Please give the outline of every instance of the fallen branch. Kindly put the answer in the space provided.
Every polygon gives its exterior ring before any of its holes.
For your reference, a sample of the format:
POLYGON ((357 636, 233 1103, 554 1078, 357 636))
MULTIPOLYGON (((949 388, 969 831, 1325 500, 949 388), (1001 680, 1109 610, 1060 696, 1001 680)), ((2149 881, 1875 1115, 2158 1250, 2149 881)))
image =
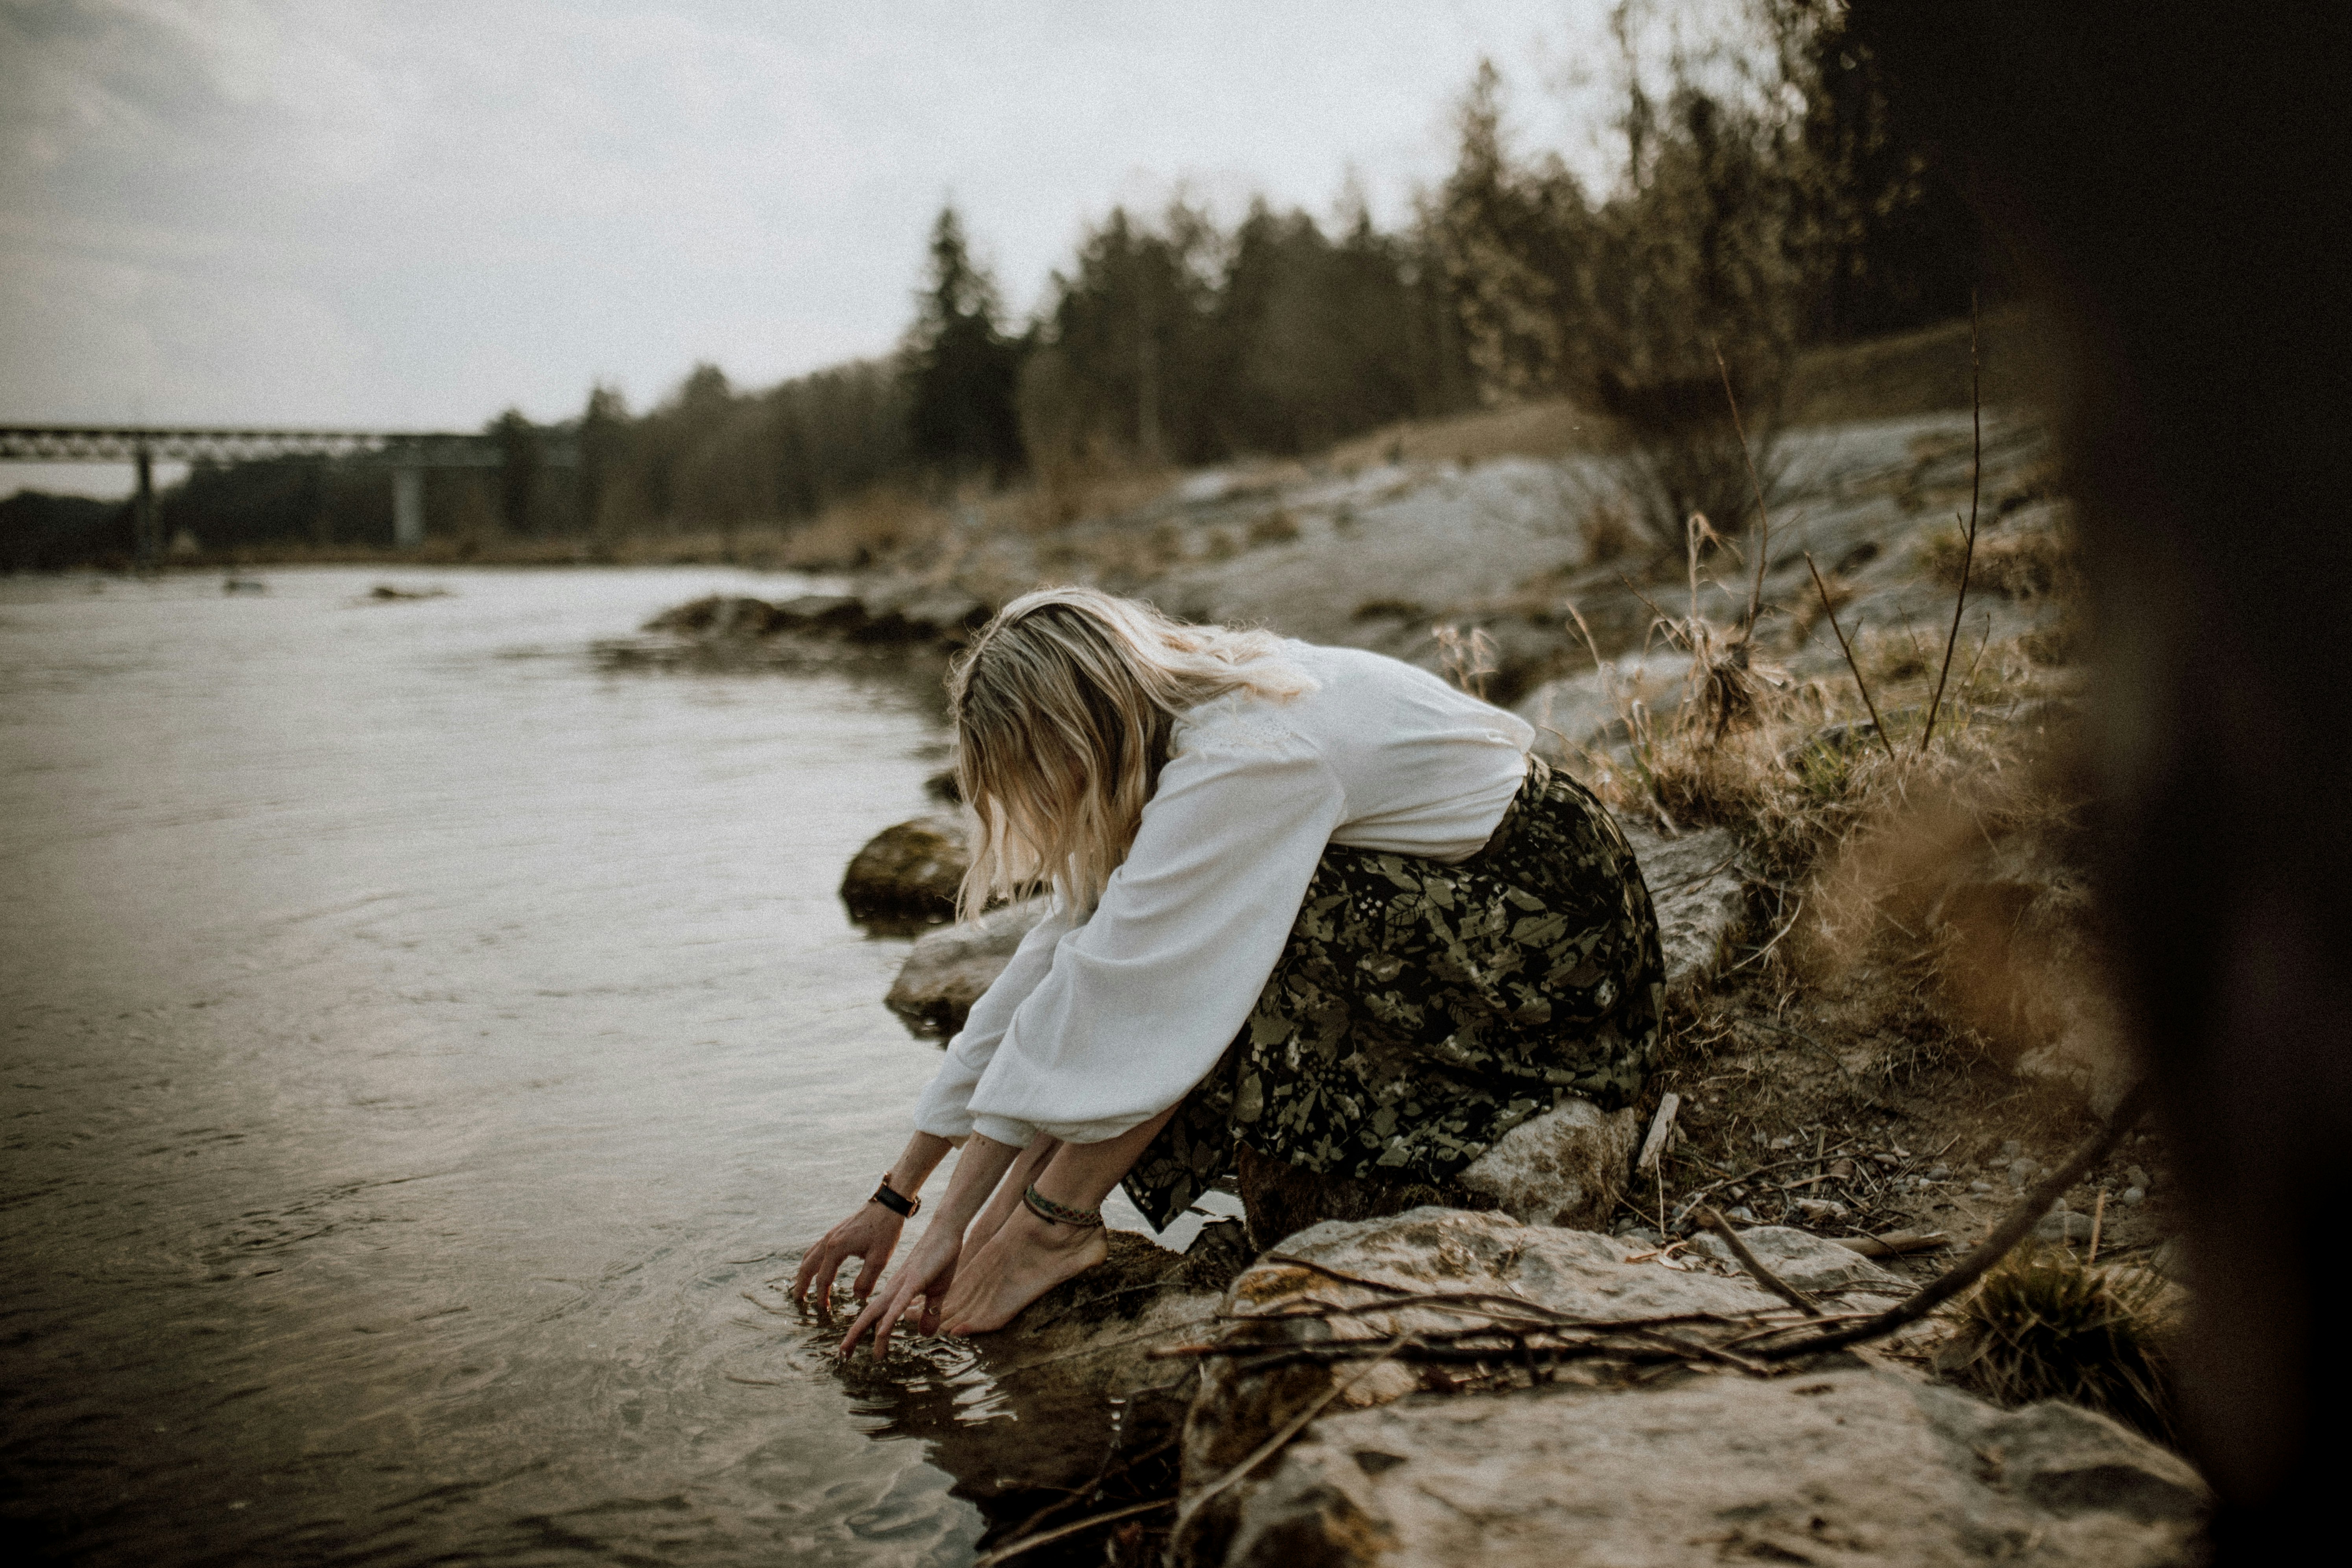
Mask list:
POLYGON ((1699 1211, 1700 1221, 1723 1240, 1739 1264, 1758 1283, 1814 1319, 1823 1316, 1822 1310, 1810 1295, 1782 1280, 1758 1258, 1720 1213, 1711 1206, 1699 1211))
POLYGON ((1894 1231, 1876 1236, 1832 1238, 1840 1245, 1864 1257, 1874 1258, 1899 1256, 1914 1252, 1932 1250, 1949 1245, 1949 1237, 1944 1232, 1894 1231))
POLYGON ((2018 1245, 2048 1210, 2117 1143, 2146 1111, 2153 1094, 2153 1081, 2145 1078, 2126 1094, 2106 1123, 2084 1142, 2067 1161, 2035 1187, 1976 1248, 1946 1273, 1896 1306, 1852 1327, 1758 1352, 1766 1360, 1780 1360, 1835 1349, 1884 1336, 1922 1317, 1974 1283, 2018 1245))
POLYGON ((1885 747, 1891 762, 1897 760, 1890 737, 1881 718, 1850 646, 1838 621, 1824 583, 1809 552, 1805 558, 1824 610, 1861 694, 1871 715, 1874 727, 1885 747))

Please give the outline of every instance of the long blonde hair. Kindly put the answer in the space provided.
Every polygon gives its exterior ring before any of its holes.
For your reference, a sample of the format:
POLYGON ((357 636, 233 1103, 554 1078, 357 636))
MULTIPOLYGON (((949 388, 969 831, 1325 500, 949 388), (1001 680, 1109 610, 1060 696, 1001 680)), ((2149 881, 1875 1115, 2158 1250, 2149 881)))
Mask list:
POLYGON ((1237 690, 1283 701, 1314 688, 1314 681, 1279 657, 1279 640, 1268 633, 1178 622, 1144 604, 1079 586, 1037 590, 1007 604, 983 628, 949 676, 957 783, 975 819, 971 861, 959 892, 959 913, 968 919, 998 898, 1024 897, 1049 887, 1079 908, 1091 908, 1130 847, 1168 754, 1176 719, 1187 709, 1237 690))

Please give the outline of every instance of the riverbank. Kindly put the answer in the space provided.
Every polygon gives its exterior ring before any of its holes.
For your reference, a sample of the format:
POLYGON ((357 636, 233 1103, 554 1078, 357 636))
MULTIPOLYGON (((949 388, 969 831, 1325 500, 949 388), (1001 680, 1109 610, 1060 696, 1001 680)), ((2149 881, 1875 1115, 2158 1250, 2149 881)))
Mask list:
MULTIPOLYGON (((1243 621, 1412 658, 1512 704, 1653 847, 1643 864, 1670 926, 1683 921, 1699 952, 1677 985, 1669 1036, 1620 1162, 1606 1219, 1543 1235, 1583 1236, 1630 1268, 1746 1275, 1705 1229, 1717 1208, 1754 1244, 1865 1254, 1886 1300, 1934 1279, 2009 1217, 2114 1106, 2129 1075, 2100 979, 2072 730, 2080 698, 2067 510, 2043 433, 2022 418, 1990 416, 1979 447, 1965 416, 1879 422, 1792 436, 1780 447, 1771 540, 1757 575, 1754 534, 1684 556, 1625 548, 1623 466, 1603 457, 1370 465, 1352 473, 1241 468, 1200 475, 1131 510, 1016 538, 976 537, 866 584, 859 604, 870 621, 916 601, 993 603, 1031 581, 1076 578, 1149 597, 1187 616, 1243 621), (1979 520, 1972 546, 1954 513, 1979 520)), ((1310 1463, 1281 1505, 1228 1504, 1216 1534, 1192 1500, 1250 1445, 1275 1440, 1297 1401, 1212 1397, 1223 1354, 1192 1390, 1167 1517, 1137 1514, 1113 1541, 1117 1560, 1142 1562, 1171 1540, 1183 1562, 1257 1562, 1286 1541, 1355 1562, 1383 1542, 1487 1552, 1518 1525, 1428 1533, 1371 1470, 1368 1492, 1310 1463)), ((2027 1215, 2031 1241, 2088 1279, 2147 1282, 2147 1300, 2179 1304, 2162 1148, 2136 1128, 2027 1215)), ((2018 1527, 2079 1536, 2079 1560, 2170 1562, 2193 1558, 2201 1488, 2175 1458, 2086 1416, 2167 1499, 2159 1529, 2099 1488, 2073 1516, 2018 1527)), ((1996 1417, 1956 1352, 1965 1316, 1930 1314, 1850 1364, 1919 1390, 1930 1448, 1996 1417)), ((998 931, 942 931, 919 942, 890 1000, 913 1028, 943 1033, 1022 927, 1006 910, 998 931)), ((1908 1560, 1961 1499, 1894 1525, 1866 1452, 1832 1437, 1821 1448, 1885 1543, 1854 1560, 1908 1560)), ((1377 1253, 1402 1290, 1493 1289, 1378 1229, 1342 1237, 1336 1268, 1361 1274, 1377 1253)), ((1493 1381, 1517 1352, 1499 1344, 1467 1358, 1488 1380, 1416 1373, 1412 1389, 1538 1399, 1548 1380, 1493 1381)), ((1465 1413, 1417 1439, 1423 1468, 1465 1464, 1489 1415, 1465 1413)), ((760 629, 739 609, 722 637, 747 663, 782 656, 809 628, 760 629)), ((1165 1310, 1220 1321, 1273 1300, 1194 1286, 1165 1310)), ((1329 1452, 1339 1411, 1384 1403, 1350 1394, 1291 1436, 1299 1452, 1329 1452)), ((1657 1465, 1720 1466, 1702 1445, 1662 1447, 1657 1465)), ((941 616, 925 646, 951 649, 970 623, 941 616)), ((1596 1386, 1632 1393, 1650 1375, 1626 1362, 1596 1386)), ((641 647, 692 646, 673 625, 641 647)))

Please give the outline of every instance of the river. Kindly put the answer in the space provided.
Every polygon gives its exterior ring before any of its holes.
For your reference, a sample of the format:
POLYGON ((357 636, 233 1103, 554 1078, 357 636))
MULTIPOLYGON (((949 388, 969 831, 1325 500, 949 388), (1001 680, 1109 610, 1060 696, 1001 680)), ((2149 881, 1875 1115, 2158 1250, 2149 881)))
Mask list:
MULTIPOLYGON (((845 860, 877 829, 920 812, 941 739, 935 696, 909 680, 604 673, 586 650, 669 605, 719 587, 774 595, 803 585, 729 570, 268 571, 266 594, 225 595, 218 578, 0 580, 0 983, 6 1032, 0 1244, 7 1272, 0 1514, 46 1554, 85 1563, 967 1563, 985 1521, 940 1468, 899 1379, 841 1374, 773 1287, 798 1250, 864 1196, 904 1139, 908 1106, 938 1058, 877 1005, 907 945, 852 927, 835 893, 845 860), (446 595, 378 602, 379 581, 446 595)), ((924 1408, 985 1420, 985 1388, 961 1388, 950 1356, 924 1408)))

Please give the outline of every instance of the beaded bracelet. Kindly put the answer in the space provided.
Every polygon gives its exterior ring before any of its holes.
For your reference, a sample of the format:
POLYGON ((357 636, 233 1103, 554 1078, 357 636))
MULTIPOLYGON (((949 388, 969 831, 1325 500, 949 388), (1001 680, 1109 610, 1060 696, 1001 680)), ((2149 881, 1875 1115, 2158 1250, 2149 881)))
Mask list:
POLYGON ((1077 1209, 1059 1205, 1044 1197, 1032 1184, 1024 1194, 1024 1201, 1034 1213, 1049 1224, 1066 1224, 1080 1227, 1101 1227, 1105 1223, 1099 1207, 1092 1209, 1077 1209))

